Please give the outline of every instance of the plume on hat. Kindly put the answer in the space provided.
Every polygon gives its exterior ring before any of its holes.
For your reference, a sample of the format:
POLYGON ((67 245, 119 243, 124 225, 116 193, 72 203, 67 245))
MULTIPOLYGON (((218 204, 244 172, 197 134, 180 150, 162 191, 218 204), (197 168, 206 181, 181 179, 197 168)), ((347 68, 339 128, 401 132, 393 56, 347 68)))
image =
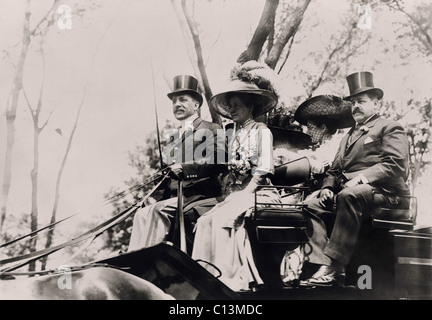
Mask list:
POLYGON ((237 79, 247 82, 254 83, 258 88, 269 91, 275 94, 278 99, 280 96, 280 92, 276 73, 269 66, 263 63, 253 60, 241 64, 237 65, 231 70, 230 77, 232 80, 237 79))
POLYGON ((228 80, 218 93, 212 96, 209 101, 209 105, 218 113, 227 118, 231 119, 229 102, 226 100, 230 92, 243 93, 255 95, 253 116, 255 118, 268 112, 278 104, 279 94, 276 83, 277 83, 277 74, 269 67, 265 64, 252 60, 243 64, 239 64, 232 68, 228 80))

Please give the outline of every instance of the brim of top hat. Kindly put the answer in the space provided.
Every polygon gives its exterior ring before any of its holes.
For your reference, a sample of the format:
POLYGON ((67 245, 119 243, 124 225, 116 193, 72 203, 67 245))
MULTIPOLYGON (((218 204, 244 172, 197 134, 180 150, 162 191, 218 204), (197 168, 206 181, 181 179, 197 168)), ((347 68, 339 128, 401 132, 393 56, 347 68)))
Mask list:
POLYGON ((355 123, 355 121, 351 113, 351 104, 349 101, 333 95, 320 95, 311 98, 303 102, 296 110, 293 118, 301 124, 307 125, 308 121, 312 121, 319 125, 324 124, 331 128, 340 129, 352 127, 355 123))
POLYGON ((175 90, 167 94, 168 97, 171 101, 174 95, 177 95, 183 93, 189 94, 196 98, 200 105, 200 107, 203 103, 203 98, 201 94, 197 91, 188 89, 177 89, 179 90, 175 90))
POLYGON ((273 136, 273 148, 283 147, 287 147, 290 149, 306 149, 312 145, 312 141, 311 136, 301 131, 296 130, 288 129, 282 127, 267 125, 271 131, 273 136))
POLYGON ((272 92, 268 90, 263 89, 259 89, 256 85, 252 83, 248 83, 240 80, 235 79, 228 82, 220 92, 214 95, 210 98, 209 103, 210 107, 216 112, 222 116, 228 119, 232 119, 229 111, 230 107, 226 98, 227 94, 232 93, 245 93, 254 95, 257 103, 254 112, 254 118, 266 113, 272 109, 277 105, 278 101, 276 95, 272 92))
POLYGON ((353 91, 354 92, 350 92, 350 95, 346 97, 342 98, 345 100, 349 100, 353 97, 359 94, 369 92, 375 92, 379 100, 383 98, 384 93, 383 92, 380 88, 368 87, 364 87, 353 91))

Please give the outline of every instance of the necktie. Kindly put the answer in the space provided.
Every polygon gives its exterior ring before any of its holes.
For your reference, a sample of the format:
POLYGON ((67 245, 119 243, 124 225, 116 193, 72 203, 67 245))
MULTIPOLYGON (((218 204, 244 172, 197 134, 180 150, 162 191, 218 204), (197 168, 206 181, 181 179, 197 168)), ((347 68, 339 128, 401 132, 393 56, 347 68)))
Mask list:
POLYGON ((348 140, 348 145, 349 145, 358 138, 359 135, 361 135, 360 127, 364 124, 356 124, 356 125, 348 140))
POLYGON ((184 128, 181 126, 179 127, 178 128, 178 137, 182 137, 182 136, 184 132, 184 128))

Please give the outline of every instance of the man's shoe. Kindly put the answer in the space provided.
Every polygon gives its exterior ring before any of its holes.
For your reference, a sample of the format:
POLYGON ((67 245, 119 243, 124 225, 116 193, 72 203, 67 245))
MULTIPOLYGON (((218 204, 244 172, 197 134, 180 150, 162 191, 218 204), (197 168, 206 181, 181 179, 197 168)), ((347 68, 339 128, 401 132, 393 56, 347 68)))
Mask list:
POLYGON ((337 271, 331 266, 322 265, 314 275, 310 278, 304 281, 300 281, 300 286, 307 287, 314 287, 319 286, 323 287, 336 286, 343 286, 345 282, 345 273, 337 271))

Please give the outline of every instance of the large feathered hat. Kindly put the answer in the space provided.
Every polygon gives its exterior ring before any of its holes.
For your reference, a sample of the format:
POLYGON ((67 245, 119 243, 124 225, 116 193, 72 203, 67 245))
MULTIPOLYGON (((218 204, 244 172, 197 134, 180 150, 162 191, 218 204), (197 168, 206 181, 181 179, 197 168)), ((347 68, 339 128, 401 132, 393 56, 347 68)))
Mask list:
POLYGON ((229 102, 227 98, 230 93, 245 93, 254 95, 254 103, 255 101, 254 114, 254 118, 266 113, 276 106, 278 102, 278 91, 276 88, 276 75, 272 69, 265 64, 255 61, 250 61, 237 66, 232 69, 229 80, 224 85, 221 90, 210 98, 209 103, 210 107, 225 118, 231 119, 229 111, 229 102))

